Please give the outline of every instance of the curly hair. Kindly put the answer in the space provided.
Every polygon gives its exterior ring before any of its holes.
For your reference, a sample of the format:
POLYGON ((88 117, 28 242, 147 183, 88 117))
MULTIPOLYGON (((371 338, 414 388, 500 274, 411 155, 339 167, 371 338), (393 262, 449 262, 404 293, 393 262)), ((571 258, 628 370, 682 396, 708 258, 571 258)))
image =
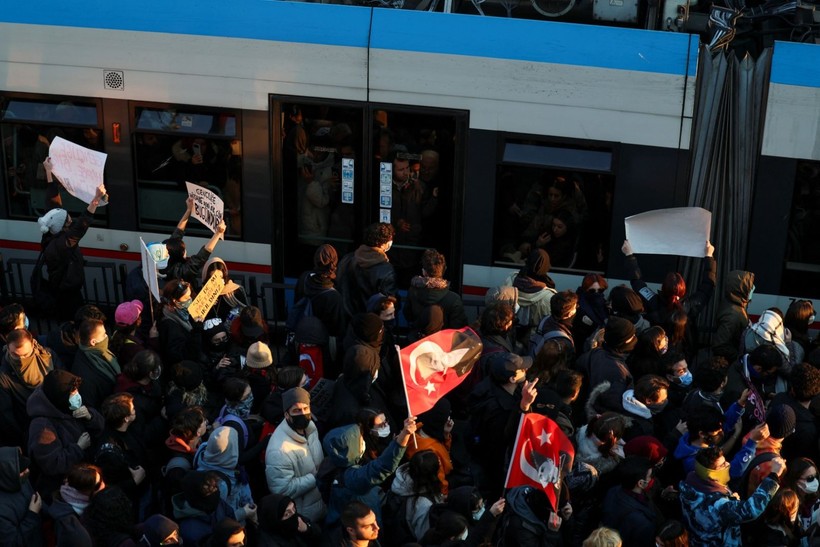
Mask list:
POLYGON ((443 254, 442 254, 435 249, 428 249, 424 251, 421 260, 421 264, 428 277, 437 278, 443 277, 446 269, 446 260, 443 254))
POLYGON ((794 366, 789 377, 792 391, 795 398, 800 402, 806 402, 811 400, 818 394, 820 394, 820 370, 806 363, 799 363, 794 366))
POLYGON ((363 242, 366 246, 373 247, 380 247, 394 239, 395 231, 391 223, 375 223, 370 225, 365 229, 363 237, 363 242))
POLYGON ((506 302, 496 302, 487 306, 484 310, 481 316, 480 326, 481 334, 486 336, 493 335, 504 334, 509 330, 505 328, 514 319, 514 309, 512 305, 506 302))
POLYGON ((83 515, 84 524, 95 545, 109 545, 118 535, 125 534, 133 537, 135 531, 132 503, 126 494, 117 486, 104 489, 93 496, 83 515))

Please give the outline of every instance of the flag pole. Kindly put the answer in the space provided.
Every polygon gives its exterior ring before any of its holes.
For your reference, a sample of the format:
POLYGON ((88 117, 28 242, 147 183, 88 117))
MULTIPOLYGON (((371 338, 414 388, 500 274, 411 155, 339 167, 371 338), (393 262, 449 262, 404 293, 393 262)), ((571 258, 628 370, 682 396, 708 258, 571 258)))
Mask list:
MULTIPOLYGON (((404 369, 401 362, 401 348, 397 343, 395 346, 399 360, 399 367, 402 379, 402 385, 405 396, 406 401, 408 410, 408 416, 413 416, 410 408, 409 395, 407 389, 406 379, 404 375, 404 369)), ((417 451, 418 448, 415 431, 412 436, 414 447, 417 451)))
POLYGON ((510 462, 504 484, 505 490, 509 481, 513 465, 515 464, 515 452, 518 446, 518 442, 520 438, 523 427, 523 422, 526 415, 525 413, 522 413, 520 419, 518 428, 513 446, 513 453, 511 457, 510 462))

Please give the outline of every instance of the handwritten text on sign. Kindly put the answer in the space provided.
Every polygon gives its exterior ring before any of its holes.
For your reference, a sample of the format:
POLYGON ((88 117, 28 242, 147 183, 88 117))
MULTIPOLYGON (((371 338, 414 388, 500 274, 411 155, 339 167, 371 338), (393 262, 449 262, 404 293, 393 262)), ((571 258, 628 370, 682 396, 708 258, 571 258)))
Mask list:
POLYGON ((214 274, 203 287, 191 304, 188 310, 191 317, 197 321, 203 321, 212 307, 216 302, 224 287, 225 283, 222 277, 214 274))
POLYGON ((189 197, 194 198, 194 207, 192 216, 207 226, 212 232, 216 232, 219 225, 223 221, 224 207, 223 201, 213 192, 204 187, 188 182, 186 182, 189 197))
MULTIPOLYGON (((107 154, 85 148, 59 137, 55 137, 50 146, 49 153, 53 167, 53 173, 68 192, 75 197, 86 203, 90 203, 95 196, 97 187, 103 184, 103 172, 107 154)), ((99 205, 105 205, 102 201, 99 205)))

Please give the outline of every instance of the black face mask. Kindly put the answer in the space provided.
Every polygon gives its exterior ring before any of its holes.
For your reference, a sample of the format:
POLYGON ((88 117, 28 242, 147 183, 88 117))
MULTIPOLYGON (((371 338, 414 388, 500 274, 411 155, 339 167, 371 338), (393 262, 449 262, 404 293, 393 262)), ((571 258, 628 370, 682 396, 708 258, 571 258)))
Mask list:
POLYGON ((298 531, 298 514, 295 514, 289 518, 285 520, 281 520, 280 523, 279 528, 282 533, 289 537, 295 536, 298 531))
POLYGON ((311 415, 309 412, 308 414, 298 415, 296 416, 288 415, 288 420, 290 424, 294 430, 306 430, 311 421, 311 415))

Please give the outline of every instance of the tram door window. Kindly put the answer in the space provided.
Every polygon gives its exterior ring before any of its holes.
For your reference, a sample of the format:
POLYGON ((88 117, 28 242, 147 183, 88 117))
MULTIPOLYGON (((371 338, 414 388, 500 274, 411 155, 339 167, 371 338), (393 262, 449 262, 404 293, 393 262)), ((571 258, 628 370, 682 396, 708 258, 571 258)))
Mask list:
POLYGON ((373 152, 373 189, 379 200, 374 199, 377 215, 374 221, 386 221, 392 223, 395 233, 393 245, 388 255, 395 269, 399 286, 408 287, 412 277, 421 274, 420 260, 424 249, 434 248, 443 253, 450 264, 458 264, 459 258, 452 255, 452 238, 455 226, 460 226, 460 207, 456 207, 454 183, 461 178, 458 171, 462 162, 457 153, 456 144, 460 118, 456 115, 406 109, 376 108, 373 112, 372 148, 373 152))
POLYGON ((317 246, 328 242, 335 247, 340 257, 353 249, 354 242, 359 239, 361 230, 361 203, 365 172, 363 146, 364 108, 354 106, 317 104, 305 101, 297 103, 281 103, 279 128, 282 169, 282 190, 284 222, 285 275, 296 276, 303 270, 311 268, 313 255, 317 246))
MULTIPOLYGON (((2 174, 0 178, 4 183, 9 216, 13 218, 35 218, 45 213, 47 184, 43 161, 48 157, 50 144, 58 136, 76 144, 98 151, 103 151, 103 135, 100 123, 99 106, 95 101, 76 99, 34 99, 0 95, 0 141, 2 145, 2 174)), ((86 204, 61 189, 62 206, 74 216, 78 216, 86 208, 86 204)), ((107 225, 107 208, 100 208, 94 218, 94 225, 107 225)))
MULTIPOLYGON (((242 146, 238 113, 222 111, 206 111, 189 107, 154 107, 134 106, 134 147, 140 227, 170 232, 185 211, 187 194, 186 181, 208 188, 223 200, 227 237, 242 238, 241 194, 242 184, 242 146)), ((193 218, 189 222, 188 233, 207 236, 211 231, 193 218)))
POLYGON ((552 268, 591 271, 606 271, 610 234, 614 180, 611 151, 552 146, 532 142, 511 140, 504 143, 503 159, 497 170, 494 233, 494 261, 499 265, 522 266, 533 249, 541 248, 549 252, 552 268))
POLYGON ((817 243, 817 235, 820 231, 820 161, 800 161, 797 166, 797 172, 788 232, 788 237, 784 270, 781 286, 781 294, 797 294, 808 297, 820 298, 820 284, 817 277, 820 272, 820 247, 817 243))

